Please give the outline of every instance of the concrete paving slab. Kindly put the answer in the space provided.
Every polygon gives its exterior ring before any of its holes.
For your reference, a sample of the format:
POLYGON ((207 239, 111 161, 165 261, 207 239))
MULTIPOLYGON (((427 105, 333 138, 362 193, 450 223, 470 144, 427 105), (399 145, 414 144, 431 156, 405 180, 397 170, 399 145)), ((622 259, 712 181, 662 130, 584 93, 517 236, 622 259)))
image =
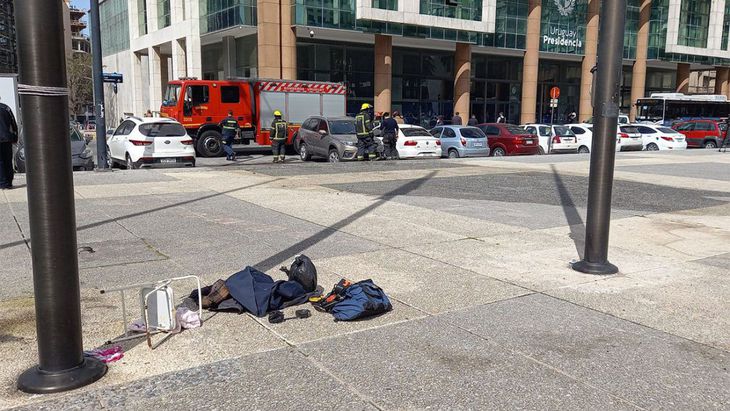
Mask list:
POLYGON ((374 282, 384 289, 387 294, 420 310, 431 313, 437 313, 457 309, 461 307, 488 303, 525 294, 530 291, 490 278, 417 254, 395 249, 325 259, 316 261, 317 266, 350 279, 363 279, 372 278, 374 282))
POLYGON ((643 408, 722 409, 730 405, 730 392, 725 387, 730 386, 730 357, 728 353, 597 312, 543 295, 532 295, 446 315, 442 318, 461 326, 501 346, 507 347, 558 369, 594 387, 598 387, 643 408))
POLYGON ((79 244, 81 246, 90 247, 92 251, 86 251, 80 249, 78 255, 79 263, 79 267, 83 269, 122 265, 127 264, 141 263, 168 259, 168 257, 153 247, 150 243, 146 242, 142 239, 137 238, 130 240, 112 240, 100 242, 94 242, 79 244))
POLYGON ((691 164, 683 164, 680 168, 673 164, 637 165, 630 166, 628 165, 618 165, 616 170, 624 171, 645 173, 648 174, 698 178, 701 179, 709 179, 726 181, 730 181, 730 175, 721 171, 726 165, 722 163, 710 162, 700 162, 691 164))
POLYGON ((328 365, 339 377, 347 380, 359 391, 368 393, 374 397, 377 405, 384 409, 635 409, 631 405, 596 388, 590 387, 563 374, 462 330, 448 326, 438 318, 430 318, 302 345, 302 350, 315 361, 328 365), (338 361, 334 364, 333 359, 347 357, 348 361, 338 361), (358 356, 350 356, 351 352, 357 352, 358 356))

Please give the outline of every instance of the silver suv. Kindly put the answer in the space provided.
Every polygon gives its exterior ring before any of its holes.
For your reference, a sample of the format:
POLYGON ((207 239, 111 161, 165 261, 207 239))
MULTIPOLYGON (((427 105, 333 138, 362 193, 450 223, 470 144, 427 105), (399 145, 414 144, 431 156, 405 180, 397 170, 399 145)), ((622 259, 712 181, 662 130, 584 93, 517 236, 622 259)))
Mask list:
POLYGON ((330 117, 314 116, 306 119, 298 131, 297 142, 301 159, 307 161, 314 157, 320 157, 327 158, 329 162, 336 162, 355 159, 357 149, 357 139, 355 125, 355 119, 351 117, 330 117))

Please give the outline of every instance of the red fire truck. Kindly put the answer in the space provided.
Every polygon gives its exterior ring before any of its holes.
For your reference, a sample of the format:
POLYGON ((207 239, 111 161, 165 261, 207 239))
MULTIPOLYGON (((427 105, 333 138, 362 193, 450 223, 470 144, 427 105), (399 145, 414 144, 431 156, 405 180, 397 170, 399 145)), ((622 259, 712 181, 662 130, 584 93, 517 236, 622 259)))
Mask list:
POLYGON ((240 128, 239 137, 233 144, 256 145, 270 145, 269 133, 274 111, 279 109, 283 114, 283 118, 290 124, 287 144, 291 144, 293 136, 306 118, 313 115, 334 116, 344 116, 346 108, 346 87, 339 83, 254 79, 208 80, 198 80, 194 78, 183 78, 169 82, 160 111, 161 116, 174 118, 182 124, 193 139, 198 155, 205 157, 222 156, 221 129, 218 124, 227 116, 228 111, 232 110, 240 128))

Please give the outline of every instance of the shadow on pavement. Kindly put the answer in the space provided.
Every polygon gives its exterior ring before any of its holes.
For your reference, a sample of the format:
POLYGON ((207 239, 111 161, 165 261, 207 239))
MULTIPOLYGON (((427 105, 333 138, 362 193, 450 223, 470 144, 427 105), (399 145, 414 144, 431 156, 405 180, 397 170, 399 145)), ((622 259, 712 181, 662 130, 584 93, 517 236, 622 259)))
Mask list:
POLYGON ((580 259, 583 259, 585 243, 585 224, 577 210, 574 201, 569 191, 553 164, 551 168, 555 182, 556 188, 560 198, 560 203, 567 222, 570 228, 570 237, 573 241, 580 259))
MULTIPOLYGON (((193 199, 180 202, 159 207, 143 211, 109 219, 77 227, 77 231, 80 231, 104 225, 113 222, 141 216, 159 211, 189 204, 225 195, 239 191, 271 183, 280 180, 280 178, 233 189, 193 199)), ((0 244, 0 250, 17 246, 22 244, 26 244, 26 241, 20 240, 10 243, 0 244)), ((31 240, 29 237, 27 241, 30 245, 31 240)))
POLYGON ((283 261, 296 255, 329 237, 341 229, 376 209, 389 201, 393 197, 401 195, 405 195, 418 188, 435 175, 438 171, 434 171, 423 177, 410 181, 378 197, 376 202, 341 220, 313 235, 252 266, 264 272, 275 267, 283 261))

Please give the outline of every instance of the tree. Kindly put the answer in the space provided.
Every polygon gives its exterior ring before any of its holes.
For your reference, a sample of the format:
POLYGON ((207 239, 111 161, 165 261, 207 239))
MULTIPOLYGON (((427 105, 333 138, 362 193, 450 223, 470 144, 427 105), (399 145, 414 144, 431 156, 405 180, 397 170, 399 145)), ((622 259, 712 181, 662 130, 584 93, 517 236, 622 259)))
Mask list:
POLYGON ((67 59, 67 77, 69 92, 69 110, 72 115, 83 113, 86 107, 93 102, 92 70, 91 63, 91 54, 75 52, 67 59))

